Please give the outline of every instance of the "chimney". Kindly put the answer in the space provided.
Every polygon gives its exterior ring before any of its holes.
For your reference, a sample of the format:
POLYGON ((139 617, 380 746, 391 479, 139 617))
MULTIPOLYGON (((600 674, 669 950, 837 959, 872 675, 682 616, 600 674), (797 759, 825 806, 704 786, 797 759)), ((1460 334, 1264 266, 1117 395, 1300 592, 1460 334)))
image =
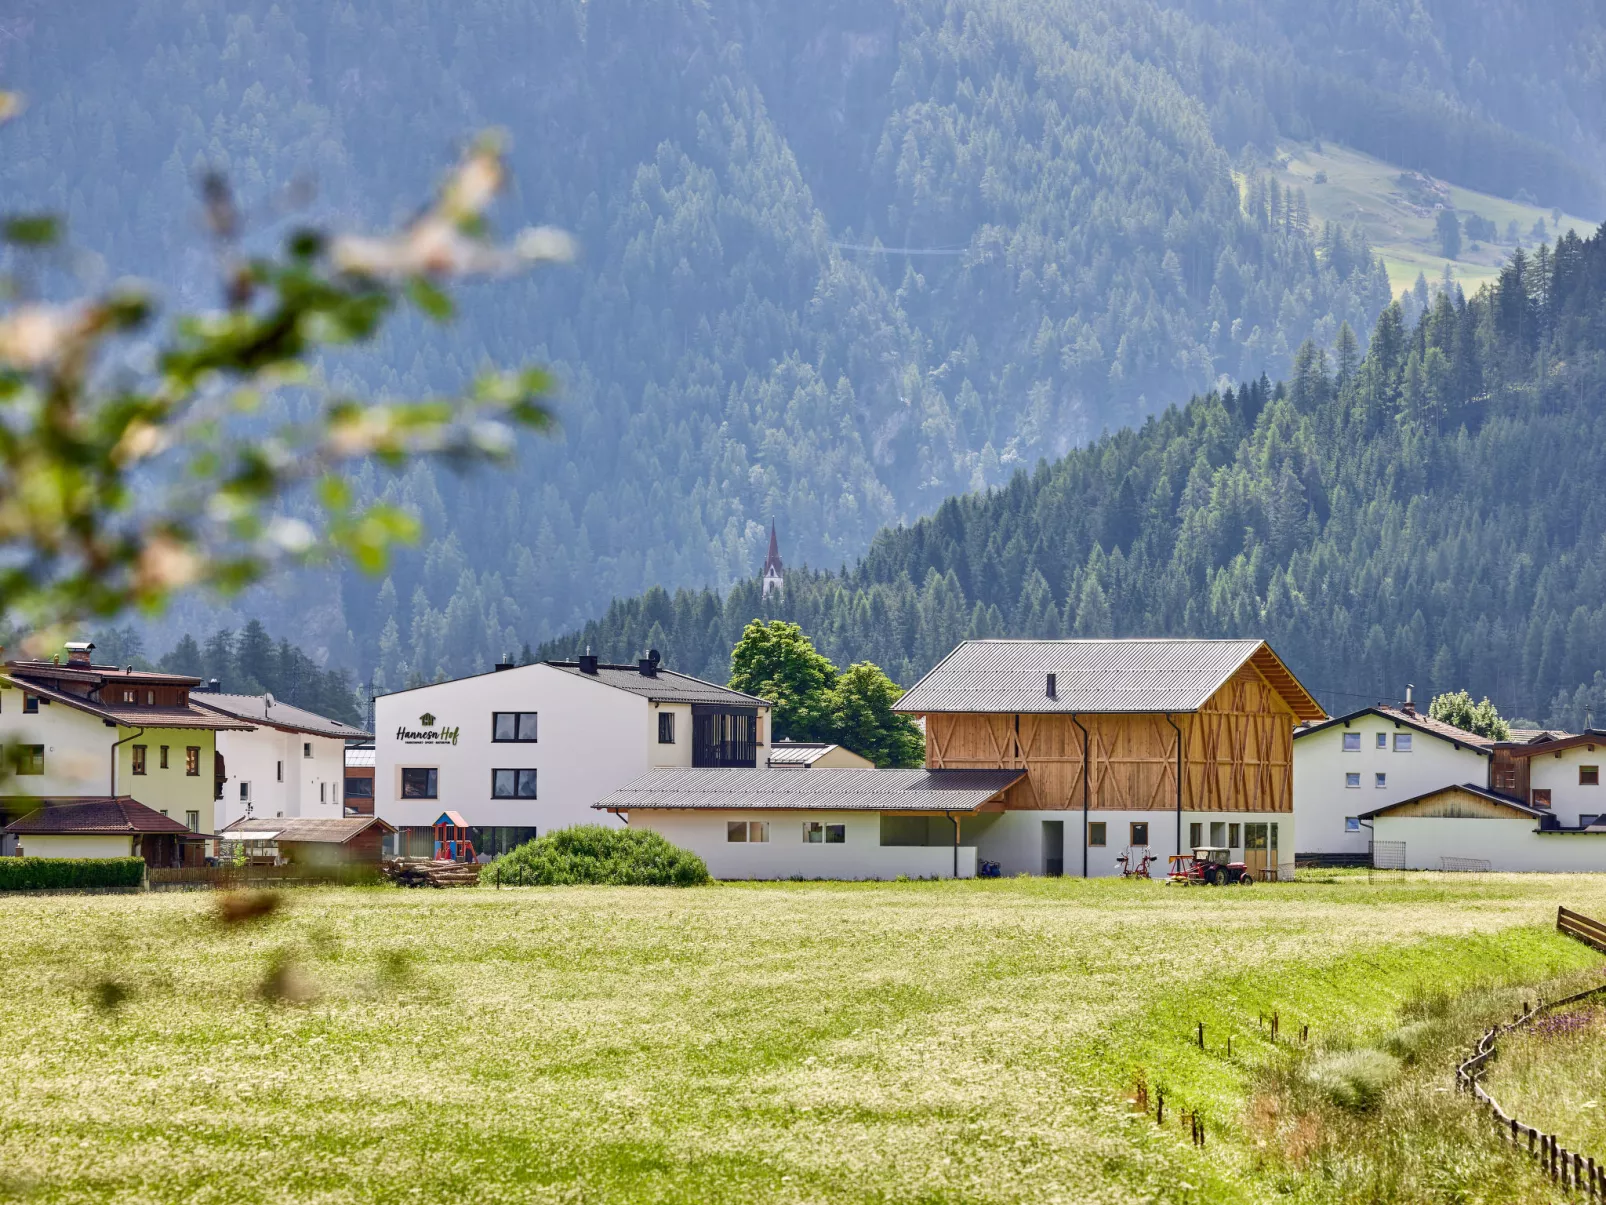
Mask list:
POLYGON ((598 675, 598 660, 597 656, 588 652, 579 656, 578 661, 578 666, 581 673, 593 676, 598 675))
POLYGON ((1414 689, 1414 683, 1408 683, 1406 689, 1405 699, 1402 710, 1407 714, 1416 715, 1413 699, 1414 689))
POLYGON ((661 657, 657 649, 649 649, 647 656, 638 660, 638 671, 642 677, 656 678, 661 657))
POLYGON ((67 665, 72 666, 89 667, 92 661, 92 652, 96 646, 91 642, 73 641, 65 645, 68 657, 67 665))
POLYGON ((496 672, 502 672, 516 667, 508 654, 504 653, 502 659, 497 662, 494 667, 496 672))
POLYGON ((1054 673, 1047 673, 1046 678, 1046 695, 1049 699, 1053 699, 1057 700, 1057 675, 1054 673))
POLYGON ((216 678, 211 678, 205 688, 208 693, 220 693, 220 680, 216 678))

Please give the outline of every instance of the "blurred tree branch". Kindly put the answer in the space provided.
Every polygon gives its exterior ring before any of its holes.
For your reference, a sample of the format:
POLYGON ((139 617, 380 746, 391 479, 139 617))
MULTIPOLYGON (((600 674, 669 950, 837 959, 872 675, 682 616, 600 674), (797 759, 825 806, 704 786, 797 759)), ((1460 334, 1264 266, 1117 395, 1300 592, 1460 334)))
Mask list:
MULTIPOLYGON (((463 395, 375 401, 322 389, 311 365, 324 349, 371 340, 398 303, 407 302, 438 323, 454 314, 447 286, 465 277, 506 274, 572 256, 569 236, 553 229, 527 229, 507 246, 493 241, 484 213, 506 181, 502 148, 494 136, 482 136, 461 159, 429 208, 394 234, 370 237, 297 228, 274 256, 239 252, 240 218, 226 180, 210 175, 201 185, 208 225, 222 252, 224 307, 177 318, 153 334, 158 348, 148 370, 129 367, 125 339, 154 326, 155 306, 145 287, 125 283, 60 305, 25 298, 19 277, 0 273, 0 614, 32 629, 44 644, 81 619, 160 609, 172 592, 195 585, 235 592, 286 566, 349 559, 369 572, 382 569, 394 544, 417 539, 417 520, 395 505, 356 503, 344 470, 369 459, 394 468, 421 454, 463 465, 509 460, 518 428, 549 429, 552 380, 540 367, 483 373, 463 395), (282 391, 303 391, 317 400, 313 418, 264 430, 257 415, 265 398, 282 391), (313 523, 282 513, 291 495, 312 499, 313 523)), ((62 240, 58 222, 47 214, 0 216, 0 236, 15 261, 43 254, 62 240)), ((16 96, 0 92, 0 125, 22 109, 16 96)))

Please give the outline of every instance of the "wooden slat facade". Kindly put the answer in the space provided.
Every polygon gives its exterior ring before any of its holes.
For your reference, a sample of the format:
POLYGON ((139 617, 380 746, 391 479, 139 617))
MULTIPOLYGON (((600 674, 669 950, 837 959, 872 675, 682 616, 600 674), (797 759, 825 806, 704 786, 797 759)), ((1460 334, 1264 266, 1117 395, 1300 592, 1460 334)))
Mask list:
POLYGON ((1178 729, 1183 747, 1183 809, 1189 811, 1292 812, 1293 710, 1252 660, 1227 681, 1197 713, 1145 714, 1022 715, 933 713, 926 716, 928 769, 1024 768, 1028 776, 1006 794, 1002 806, 1010 809, 1079 810, 1083 803, 1083 735, 1076 722, 1087 730, 1089 807, 1096 810, 1168 810, 1176 807, 1178 729))

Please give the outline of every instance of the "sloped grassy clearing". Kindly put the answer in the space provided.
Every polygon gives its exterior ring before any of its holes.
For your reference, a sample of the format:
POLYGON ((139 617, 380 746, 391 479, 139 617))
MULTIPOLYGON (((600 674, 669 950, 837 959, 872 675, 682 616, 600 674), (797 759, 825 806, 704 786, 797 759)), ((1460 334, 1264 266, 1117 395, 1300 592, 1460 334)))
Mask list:
POLYGON ((1567 1147, 1606 1162, 1606 999, 1599 999, 1583 1008, 1542 1017, 1531 1027, 1501 1038, 1498 1054, 1486 1079, 1486 1087, 1515 1117, 1559 1136, 1567 1147))
POLYGON ((954 883, 725 885, 695 889, 570 888, 439 892, 345 889, 291 893, 287 910, 255 927, 218 928, 206 895, 0 899, 11 941, 0 1000, 0 1198, 136 1201, 927 1200, 1004 1201, 1191 1199, 1194 1184, 1218 1200, 1254 1199, 1265 1191, 1264 1152, 1239 1135, 1260 1068, 1276 1056, 1255 1017, 1277 1011, 1285 1044, 1309 1023, 1314 1038, 1385 1033, 1412 996, 1498 981, 1529 982, 1589 965, 1596 956, 1547 930, 1556 905, 1606 912, 1606 881, 1578 876, 1413 877, 1370 885, 1361 877, 1231 891, 1168 890, 1157 884, 1029 880, 954 883), (1212 1128, 1206 1153, 1188 1147, 1185 1129, 1133 1117, 1124 1098, 1140 1075, 1176 1109, 1200 1109, 1212 1128), (271 968, 290 959, 277 1000, 259 994, 271 968), (108 982, 129 993, 121 1007, 105 1010, 108 982), (1190 1044, 1202 1019, 1207 1049, 1190 1044))

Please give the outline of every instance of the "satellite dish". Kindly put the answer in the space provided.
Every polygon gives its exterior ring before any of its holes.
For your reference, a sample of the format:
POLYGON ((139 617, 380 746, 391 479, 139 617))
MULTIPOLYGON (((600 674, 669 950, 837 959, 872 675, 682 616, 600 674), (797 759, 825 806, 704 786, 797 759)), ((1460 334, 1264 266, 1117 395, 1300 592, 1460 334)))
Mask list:
POLYGON ((661 656, 657 648, 651 648, 648 653, 647 658, 649 662, 656 666, 661 662, 661 656))

